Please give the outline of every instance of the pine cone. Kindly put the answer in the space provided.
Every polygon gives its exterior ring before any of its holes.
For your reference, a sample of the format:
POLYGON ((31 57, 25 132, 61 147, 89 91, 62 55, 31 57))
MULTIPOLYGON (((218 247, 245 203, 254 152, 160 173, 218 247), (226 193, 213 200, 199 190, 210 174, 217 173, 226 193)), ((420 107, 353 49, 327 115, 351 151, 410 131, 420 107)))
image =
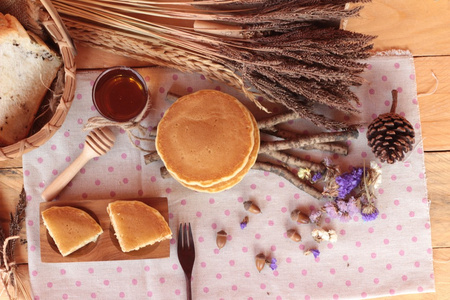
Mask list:
POLYGON ((386 162, 390 164, 403 160, 405 156, 405 154, 412 150, 415 139, 415 132, 410 122, 403 117, 395 113, 397 102, 397 90, 392 91, 393 102, 390 112, 379 116, 369 125, 367 134, 368 144, 371 148, 373 153, 379 158, 381 162, 386 162))

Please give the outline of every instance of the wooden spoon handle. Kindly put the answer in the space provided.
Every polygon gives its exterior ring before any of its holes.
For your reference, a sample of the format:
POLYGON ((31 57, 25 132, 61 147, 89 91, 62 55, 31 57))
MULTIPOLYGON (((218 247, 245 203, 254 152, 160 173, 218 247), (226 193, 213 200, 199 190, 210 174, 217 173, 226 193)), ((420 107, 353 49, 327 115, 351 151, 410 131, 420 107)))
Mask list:
POLYGON ((74 160, 72 164, 71 164, 42 192, 41 196, 44 200, 49 201, 54 199, 61 191, 74 177, 87 162, 91 159, 95 157, 100 156, 96 152, 89 147, 90 146, 85 145, 82 153, 74 160))

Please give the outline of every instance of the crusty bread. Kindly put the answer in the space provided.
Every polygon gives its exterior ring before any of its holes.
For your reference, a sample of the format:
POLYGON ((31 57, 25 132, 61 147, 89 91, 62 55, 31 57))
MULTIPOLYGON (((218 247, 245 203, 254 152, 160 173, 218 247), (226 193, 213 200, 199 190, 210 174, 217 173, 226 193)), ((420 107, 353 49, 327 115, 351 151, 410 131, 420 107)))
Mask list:
POLYGON ((61 58, 41 41, 36 42, 30 38, 26 31, 14 16, 8 14, 4 15, 0 13, 0 146, 10 145, 25 138, 29 133, 40 105, 44 97, 56 75, 61 65, 61 58))
POLYGON ((108 213, 122 252, 129 252, 168 239, 172 237, 172 233, 166 221, 159 211, 140 201, 132 201, 119 200, 109 203, 107 210, 108 213))
POLYGON ((248 110, 239 100, 232 96, 219 91, 211 90, 202 90, 195 93, 181 97, 167 110, 158 125, 155 145, 158 153, 168 170, 174 178, 188 186, 193 185, 204 187, 209 187, 218 183, 232 179, 247 165, 255 143, 255 132, 251 114, 248 110))
POLYGON ((83 247, 91 242, 96 241, 98 237, 103 231, 100 225, 86 212, 80 209, 68 206, 54 206, 43 211, 41 215, 45 226, 53 239, 58 249, 63 256, 66 256, 83 247))

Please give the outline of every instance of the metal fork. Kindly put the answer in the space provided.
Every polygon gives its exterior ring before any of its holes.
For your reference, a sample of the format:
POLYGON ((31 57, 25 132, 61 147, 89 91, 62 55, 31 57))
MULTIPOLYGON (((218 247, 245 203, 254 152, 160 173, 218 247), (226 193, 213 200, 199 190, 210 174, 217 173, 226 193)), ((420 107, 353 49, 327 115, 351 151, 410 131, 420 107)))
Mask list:
POLYGON ((189 225, 185 224, 180 224, 179 228, 177 249, 179 261, 184 271, 186 280, 187 299, 192 300, 191 285, 191 281, 192 273, 195 257, 195 253, 194 242, 190 222, 189 225), (187 239, 189 234, 189 240, 187 239))

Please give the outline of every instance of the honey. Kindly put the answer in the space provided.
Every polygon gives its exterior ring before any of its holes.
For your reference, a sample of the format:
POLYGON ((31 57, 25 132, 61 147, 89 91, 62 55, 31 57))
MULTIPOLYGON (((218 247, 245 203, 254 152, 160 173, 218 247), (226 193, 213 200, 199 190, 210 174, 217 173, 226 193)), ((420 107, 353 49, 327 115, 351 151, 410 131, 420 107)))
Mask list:
POLYGON ((143 112, 147 105, 148 97, 148 90, 145 81, 139 73, 130 68, 122 67, 115 67, 107 70, 100 74, 94 84, 93 91, 93 101, 96 108, 102 116, 110 120, 118 122, 124 122, 132 120, 143 112))

